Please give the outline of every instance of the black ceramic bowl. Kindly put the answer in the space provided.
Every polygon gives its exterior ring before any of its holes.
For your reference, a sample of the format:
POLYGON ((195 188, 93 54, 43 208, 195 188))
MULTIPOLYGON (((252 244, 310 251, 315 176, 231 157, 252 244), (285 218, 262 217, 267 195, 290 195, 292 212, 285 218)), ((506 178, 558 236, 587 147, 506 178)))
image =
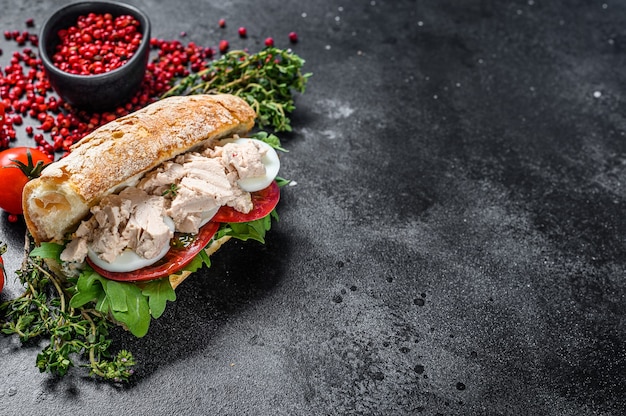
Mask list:
POLYGON ((145 74, 150 51, 150 22, 147 15, 135 7, 122 3, 111 1, 84 1, 70 4, 58 10, 43 23, 39 39, 39 53, 51 85, 60 97, 77 108, 98 111, 110 110, 123 103, 137 91, 141 84, 145 74), (110 13, 114 17, 121 15, 133 15, 139 22, 142 35, 142 41, 138 49, 130 59, 121 66, 108 72, 91 75, 76 75, 63 71, 54 65, 52 59, 56 47, 60 41, 57 31, 76 25, 79 16, 87 15, 92 12, 98 14, 110 13))

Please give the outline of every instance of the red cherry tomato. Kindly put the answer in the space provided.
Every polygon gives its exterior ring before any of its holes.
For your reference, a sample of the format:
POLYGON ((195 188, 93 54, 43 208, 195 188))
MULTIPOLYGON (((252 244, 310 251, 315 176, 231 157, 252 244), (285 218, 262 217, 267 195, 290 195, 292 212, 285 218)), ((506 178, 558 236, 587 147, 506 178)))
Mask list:
MULTIPOLYGON (((1 186, 0 193, 0 207, 11 214, 22 214, 22 194, 24 186, 31 179, 16 165, 15 160, 20 162, 27 166, 29 165, 28 155, 29 151, 32 158, 33 170, 40 160, 44 165, 52 162, 49 156, 45 153, 35 148, 21 147, 13 147, 0 152, 0 182, 1 186)), ((38 172, 34 172, 33 175, 38 177, 38 172)))
POLYGON ((160 278, 173 274, 179 271, 189 264, 196 255, 208 245, 212 238, 219 228, 219 223, 210 222, 201 228, 200 232, 195 236, 195 240, 187 246, 183 248, 172 247, 166 255, 159 261, 153 265, 129 272, 111 272, 100 268, 95 265, 88 259, 87 261, 94 270, 102 276, 112 280, 121 281, 134 282, 154 280, 160 278))
POLYGON ((251 193, 253 208, 249 213, 245 214, 227 206, 222 206, 217 213, 211 220, 212 222, 227 223, 240 223, 253 221, 265 217, 275 208, 279 201, 280 197, 280 189, 275 180, 268 187, 260 191, 251 193))

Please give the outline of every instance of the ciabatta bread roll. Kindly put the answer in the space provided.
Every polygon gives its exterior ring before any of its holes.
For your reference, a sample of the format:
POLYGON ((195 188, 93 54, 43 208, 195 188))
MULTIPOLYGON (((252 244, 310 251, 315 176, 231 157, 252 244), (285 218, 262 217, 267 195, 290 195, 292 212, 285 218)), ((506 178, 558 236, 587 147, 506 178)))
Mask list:
POLYGON ((142 175, 158 166, 163 162, 210 141, 247 133, 254 126, 255 112, 243 99, 230 95, 195 95, 170 97, 156 102, 136 112, 120 118, 97 129, 75 144, 68 156, 46 167, 40 177, 27 183, 23 193, 23 210, 26 224, 36 242, 62 241, 67 232, 72 232, 95 205, 105 196, 137 182, 142 175))

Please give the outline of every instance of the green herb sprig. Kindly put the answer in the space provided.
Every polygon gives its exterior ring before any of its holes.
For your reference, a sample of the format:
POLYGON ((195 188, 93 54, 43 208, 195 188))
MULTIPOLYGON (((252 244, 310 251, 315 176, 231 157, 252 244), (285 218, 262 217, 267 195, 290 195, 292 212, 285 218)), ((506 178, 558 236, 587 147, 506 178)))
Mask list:
POLYGON ((291 125, 289 115, 295 108, 293 91, 304 93, 308 79, 313 74, 301 72, 305 61, 291 51, 270 47, 255 54, 240 50, 232 51, 225 54, 219 59, 209 62, 207 68, 179 80, 162 98, 177 95, 208 94, 229 93, 240 97, 247 101, 257 114, 257 125, 261 128, 271 127, 276 131, 291 131, 291 125))
MULTIPOLYGON (((63 376, 74 366, 75 356, 86 358, 87 364, 81 365, 89 368, 91 374, 113 381, 126 381, 133 373, 134 360, 131 353, 122 349, 113 357, 110 351, 111 341, 108 330, 114 325, 100 312, 92 308, 75 308, 70 305, 70 300, 75 290, 72 281, 58 278, 48 269, 42 257, 35 255, 27 256, 21 269, 16 272, 25 290, 21 296, 3 303, 0 308, 3 317, 2 332, 8 335, 17 334, 23 343, 32 339, 49 338, 49 344, 37 355, 36 364, 41 372, 48 372, 63 376)), ((46 249, 56 251, 55 246, 46 249)))

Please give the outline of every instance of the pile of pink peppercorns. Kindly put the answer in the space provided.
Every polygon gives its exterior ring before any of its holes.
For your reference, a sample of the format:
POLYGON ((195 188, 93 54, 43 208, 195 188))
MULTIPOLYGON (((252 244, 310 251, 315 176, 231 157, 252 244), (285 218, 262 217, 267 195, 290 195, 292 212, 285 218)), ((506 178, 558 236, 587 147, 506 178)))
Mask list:
POLYGON ((137 19, 130 15, 113 16, 109 13, 99 14, 93 13, 78 17, 76 25, 58 31, 59 43, 52 58, 55 66, 63 71, 79 75, 91 75, 104 73, 115 69, 121 66, 134 55, 142 41, 142 34, 139 29, 140 23, 137 19))
MULTIPOLYGON (((137 93, 127 102, 110 111, 98 113, 88 112, 71 107, 53 92, 37 53, 38 36, 29 29, 35 26, 34 19, 28 19, 26 23, 27 31, 4 31, 4 40, 17 43, 18 50, 12 53, 9 64, 0 69, 0 150, 9 147, 18 134, 15 126, 22 126, 25 134, 34 139, 34 146, 48 154, 54 159, 56 153, 65 153, 70 150, 70 146, 101 125, 139 109, 156 100, 171 87, 173 81, 204 69, 209 61, 217 54, 214 48, 200 46, 193 42, 184 43, 178 40, 165 40, 153 38, 149 40, 154 56, 148 64, 142 85, 137 93)), ((124 50, 107 49, 108 60, 94 66, 93 55, 101 52, 95 48, 97 37, 103 37, 102 33, 93 34, 93 29, 89 36, 80 35, 80 26, 97 25, 113 16, 99 15, 88 15, 78 22, 75 29, 69 29, 62 34, 68 38, 72 35, 72 42, 87 53, 77 57, 61 49, 55 63, 61 67, 66 64, 65 70, 81 74, 93 74, 114 69, 130 57, 141 39, 138 35, 137 22, 128 17, 122 18, 116 28, 124 39, 124 50), (72 64, 76 64, 76 69, 71 69, 72 64)), ((223 54, 229 50, 229 41, 220 40, 217 50, 223 54)), ((237 34, 243 39, 249 35, 245 27, 240 27, 237 34)), ((289 42, 296 43, 299 39, 294 31, 288 34, 289 42)), ((274 46, 274 40, 269 36, 263 43, 269 47, 274 46)), ((221 29, 226 27, 226 20, 220 19, 217 24, 221 29)))

